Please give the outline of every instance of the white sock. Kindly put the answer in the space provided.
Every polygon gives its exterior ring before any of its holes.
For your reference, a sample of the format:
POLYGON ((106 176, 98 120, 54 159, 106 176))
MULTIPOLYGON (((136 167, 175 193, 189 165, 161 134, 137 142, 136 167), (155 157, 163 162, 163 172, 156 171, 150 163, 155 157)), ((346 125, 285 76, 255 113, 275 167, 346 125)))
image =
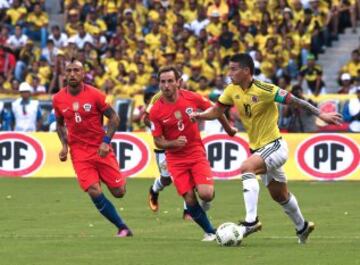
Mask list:
POLYGON ((185 211, 186 209, 187 211, 187 206, 185 200, 184 202, 184 207, 183 205, 185 211))
POLYGON ((245 222, 247 222, 251 223, 255 221, 257 216, 257 208, 259 192, 260 187, 259 186, 258 180, 256 179, 256 175, 252 173, 244 173, 243 175, 242 173, 243 191, 244 201, 246 212, 245 222))
POLYGON ((152 187, 153 191, 156 193, 161 192, 159 191, 163 190, 164 187, 162 183, 161 182, 160 177, 156 179, 155 180, 152 187))
POLYGON ((295 225, 297 231, 301 230, 304 227, 305 221, 303 217, 297 201, 295 196, 293 194, 289 193, 289 200, 286 202, 281 204, 284 210, 284 212, 288 215, 295 225))

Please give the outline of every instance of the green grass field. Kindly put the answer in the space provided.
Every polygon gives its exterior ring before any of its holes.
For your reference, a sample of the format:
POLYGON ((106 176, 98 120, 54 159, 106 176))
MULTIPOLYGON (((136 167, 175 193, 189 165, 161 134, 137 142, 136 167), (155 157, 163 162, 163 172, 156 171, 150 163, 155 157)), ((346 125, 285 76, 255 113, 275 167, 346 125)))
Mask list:
MULTIPOLYGON (((224 264, 255 265, 259 264, 276 265, 289 264, 293 265, 360 264, 360 182, 305 183, 301 182, 293 182, 289 184, 291 191, 296 194, 304 215, 316 223, 316 229, 307 245, 298 245, 293 226, 280 207, 272 201, 262 185, 259 207, 259 215, 263 224, 263 230, 245 239, 239 247, 219 247, 215 242, 205 243, 200 241, 203 235, 202 231, 192 222, 182 220, 182 200, 177 195, 173 187, 168 188, 160 196, 161 206, 159 214, 152 214, 147 205, 147 191, 152 180, 132 179, 128 180, 128 192, 125 198, 112 200, 135 234, 135 237, 122 239, 113 237, 117 230, 99 214, 85 193, 80 192, 75 179, 0 179, 0 265, 114 264, 129 265, 142 264, 146 265, 181 264, 224 264)), ((216 182, 216 196, 209 214, 215 226, 227 221, 235 222, 242 217, 244 212, 240 181, 216 182)))

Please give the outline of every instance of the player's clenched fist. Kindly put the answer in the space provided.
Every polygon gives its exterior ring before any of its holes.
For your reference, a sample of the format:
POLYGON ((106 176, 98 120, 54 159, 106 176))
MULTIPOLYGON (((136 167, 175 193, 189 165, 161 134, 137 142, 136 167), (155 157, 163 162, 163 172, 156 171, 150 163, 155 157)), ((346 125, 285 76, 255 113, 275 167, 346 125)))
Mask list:
POLYGON ((65 145, 60 152, 59 155, 60 162, 61 161, 63 162, 67 160, 68 149, 65 145))
POLYGON ((103 142, 100 146, 98 150, 98 153, 100 157, 106 157, 106 156, 109 152, 110 151, 110 147, 109 144, 103 142))

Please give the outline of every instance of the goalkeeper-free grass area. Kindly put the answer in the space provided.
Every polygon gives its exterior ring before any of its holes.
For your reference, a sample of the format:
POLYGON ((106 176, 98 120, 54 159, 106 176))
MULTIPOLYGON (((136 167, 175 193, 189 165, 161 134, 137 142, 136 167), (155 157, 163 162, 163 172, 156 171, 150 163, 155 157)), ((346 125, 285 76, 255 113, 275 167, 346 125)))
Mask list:
MULTIPOLYGON (((316 223, 316 228, 307 245, 298 245, 293 225, 277 204, 271 201, 266 189, 262 184, 259 205, 259 215, 263 225, 263 230, 245 239, 239 247, 220 247, 214 242, 208 243, 200 242, 203 232, 192 222, 182 220, 182 201, 172 185, 160 194, 160 211, 156 214, 152 213, 147 206, 147 195, 152 179, 129 179, 127 189, 127 195, 122 199, 110 198, 135 234, 133 238, 115 238, 116 229, 99 214, 86 194, 79 189, 75 179, 16 179, 0 178, 0 265, 53 265, 80 264, 158 265, 197 264, 201 265, 222 264, 311 265, 351 265, 360 264, 360 182, 289 182, 290 189, 297 197, 305 217, 316 223)), ((216 197, 208 214, 215 226, 228 221, 236 222, 244 216, 241 181, 216 181, 216 197)))

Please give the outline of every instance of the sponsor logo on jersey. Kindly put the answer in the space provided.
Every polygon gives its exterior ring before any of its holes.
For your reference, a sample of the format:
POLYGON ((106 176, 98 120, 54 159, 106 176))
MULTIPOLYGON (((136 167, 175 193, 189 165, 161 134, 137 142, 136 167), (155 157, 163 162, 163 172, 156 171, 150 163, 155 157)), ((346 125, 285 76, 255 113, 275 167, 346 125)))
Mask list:
POLYGON ((354 172, 360 164, 360 153, 358 145, 352 141, 352 140, 345 136, 337 134, 321 134, 323 135, 318 135, 306 140, 300 144, 296 152, 296 156, 298 165, 303 172, 314 178, 322 180, 334 180, 343 178, 354 172))
POLYGON ((25 176, 32 174, 41 167, 44 161, 45 154, 43 149, 40 143, 29 135, 20 133, 10 132, 12 133, 0 133, 0 176, 20 177, 25 176))
POLYGON ((243 161, 247 159, 250 155, 248 143, 242 138, 238 136, 231 137, 226 134, 213 134, 203 138, 203 142, 206 149, 209 162, 212 169, 213 176, 216 178, 225 179, 239 177, 241 173, 240 171, 240 167, 243 161))
POLYGON ((193 108, 191 107, 189 107, 185 109, 185 112, 189 115, 193 113, 193 108))
POLYGON ((85 112, 90 112, 92 107, 93 106, 89 103, 85 103, 83 106, 85 112))
POLYGON ((251 99, 253 103, 257 103, 259 100, 257 96, 252 96, 251 99))
POLYGON ((139 173, 146 168, 149 162, 150 158, 150 151, 146 143, 142 140, 134 135, 126 133, 116 133, 112 139, 111 144, 119 164, 121 172, 124 177, 130 177, 139 173))

